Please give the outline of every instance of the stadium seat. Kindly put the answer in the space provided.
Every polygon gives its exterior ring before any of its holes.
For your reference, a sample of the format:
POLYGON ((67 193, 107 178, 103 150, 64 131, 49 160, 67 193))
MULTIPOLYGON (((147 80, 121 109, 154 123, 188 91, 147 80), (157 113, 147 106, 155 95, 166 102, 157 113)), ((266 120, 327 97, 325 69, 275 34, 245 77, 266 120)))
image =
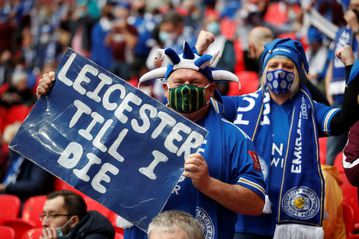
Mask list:
POLYGON ((116 232, 115 235, 115 239, 124 239, 123 233, 116 232))
POLYGON ((0 222, 7 219, 14 219, 18 217, 19 215, 21 203, 20 199, 17 196, 13 195, 5 194, 1 194, 0 197, 0 222))
POLYGON ((117 214, 111 211, 111 213, 109 217, 108 218, 115 229, 116 233, 120 233, 122 234, 124 233, 124 229, 117 226, 116 222, 117 220, 117 214))
POLYGON ((4 226, 0 225, 0 238, 3 239, 14 239, 15 237, 15 232, 13 228, 6 226, 4 226))
POLYGON ((256 91, 258 89, 259 85, 259 77, 257 73, 253 71, 242 71, 237 74, 241 83, 241 88, 240 93, 241 95, 246 94, 252 93, 256 91))
POLYGON ((239 39, 235 39, 237 40, 234 40, 234 46, 236 58, 235 71, 235 73, 238 73, 245 70, 244 59, 244 51, 241 45, 241 43, 239 39))
POLYGON ((13 219, 9 219, 2 222, 1 225, 10 227, 14 229, 15 233, 15 239, 21 239, 24 233, 25 233, 29 230, 35 227, 36 226, 32 223, 20 218, 17 218, 13 219))
POLYGON ((42 230, 44 229, 40 228, 34 228, 29 230, 25 233, 24 233, 21 239, 40 239, 42 235, 42 230))
POLYGON ((27 199, 24 204, 21 218, 32 223, 37 227, 42 227, 41 222, 39 219, 39 217, 43 210, 44 204, 46 200, 46 196, 45 195, 42 195, 38 196, 34 196, 27 199))
POLYGON ((95 210, 97 211, 103 215, 107 218, 109 218, 113 212, 98 202, 91 198, 85 195, 83 196, 87 205, 87 209, 90 210, 95 210))
POLYGON ((85 194, 84 194, 80 191, 76 189, 62 180, 58 178, 55 178, 54 183, 54 188, 56 191, 61 190, 69 190, 74 192, 82 196, 85 196, 85 194))
POLYGON ((343 203, 343 213, 345 225, 346 229, 347 239, 359 239, 359 234, 355 234, 353 233, 354 225, 354 212, 352 208, 349 204, 343 203))

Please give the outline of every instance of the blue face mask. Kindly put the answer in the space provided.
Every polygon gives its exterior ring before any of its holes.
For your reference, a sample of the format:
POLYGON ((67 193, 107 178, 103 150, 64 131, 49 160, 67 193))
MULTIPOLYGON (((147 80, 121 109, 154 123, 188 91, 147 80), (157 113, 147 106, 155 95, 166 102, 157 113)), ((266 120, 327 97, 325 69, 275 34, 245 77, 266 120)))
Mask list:
POLYGON ((284 94, 288 92, 289 92, 294 80, 294 73, 285 70, 279 69, 271 71, 268 71, 266 75, 266 84, 269 90, 270 90, 276 94, 284 94))
POLYGON ((176 37, 175 34, 176 33, 169 33, 164 31, 160 31, 159 35, 159 39, 164 43, 171 42, 169 41, 174 41, 175 37, 176 37))
POLYGON ((219 35, 220 33, 220 27, 218 23, 216 22, 212 22, 207 25, 207 30, 215 35, 219 35))

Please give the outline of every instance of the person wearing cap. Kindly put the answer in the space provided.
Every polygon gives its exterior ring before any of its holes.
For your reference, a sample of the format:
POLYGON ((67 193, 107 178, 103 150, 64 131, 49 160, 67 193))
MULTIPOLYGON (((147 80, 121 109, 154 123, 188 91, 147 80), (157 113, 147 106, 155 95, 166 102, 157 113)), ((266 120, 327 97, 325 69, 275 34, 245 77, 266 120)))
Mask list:
MULTIPOLYGON (((266 184, 266 201, 262 215, 253 217, 239 214, 236 226, 236 239, 255 238, 323 238, 322 222, 323 218, 324 183, 320 167, 318 140, 318 136, 338 135, 350 127, 358 118, 359 107, 357 100, 359 89, 359 61, 356 61, 351 72, 351 66, 354 62, 354 57, 351 47, 346 47, 337 52, 337 56, 345 65, 348 80, 345 95, 344 103, 341 109, 328 106, 314 101, 302 81, 308 77, 308 66, 303 47, 299 41, 288 39, 275 39, 264 46, 261 82, 261 87, 258 91, 248 95, 223 97, 224 116, 242 129, 253 141, 259 157, 266 184)), ((196 46, 202 49, 212 41, 209 37, 199 40, 196 46)))
MULTIPOLYGON (((254 234, 263 238, 293 238, 323 238, 322 222, 323 218, 324 184, 320 168, 318 145, 318 137, 324 135, 337 135, 351 126, 358 117, 354 112, 359 112, 359 107, 356 100, 359 90, 359 82, 356 75, 352 75, 347 85, 344 103, 341 110, 313 101, 309 92, 301 82, 302 78, 307 77, 308 71, 308 65, 301 42, 289 39, 277 39, 265 45, 263 65, 262 84, 258 91, 249 95, 223 98, 224 110, 226 118, 232 121, 248 134, 253 141, 260 159, 266 184, 266 204, 262 215, 257 217, 250 217, 239 214, 236 226, 237 234, 235 238, 248 238, 254 234)), ((350 46, 341 50, 337 55, 347 67, 348 75, 354 60, 354 56, 350 46)))
MULTIPOLYGON (((164 55, 168 60, 169 64, 165 67, 158 68, 143 75, 140 79, 140 83, 155 79, 165 79, 163 86, 168 103, 168 107, 208 130, 205 142, 195 154, 191 154, 184 162, 184 172, 165 205, 163 210, 178 210, 186 212, 195 217, 201 225, 207 238, 218 239, 224 239, 233 238, 236 218, 237 213, 253 215, 259 215, 263 209, 264 201, 264 183, 260 165, 251 140, 236 126, 221 117, 219 105, 212 97, 220 97, 215 85, 216 80, 238 81, 237 77, 230 72, 210 67, 212 56, 207 54, 200 56, 185 42, 182 55, 178 55, 172 48, 165 48, 164 55)), ((50 90, 54 77, 54 73, 44 74, 37 89, 37 95, 44 95, 50 90)), ((135 226, 125 230, 125 239, 140 238, 146 238, 146 234, 135 226)))

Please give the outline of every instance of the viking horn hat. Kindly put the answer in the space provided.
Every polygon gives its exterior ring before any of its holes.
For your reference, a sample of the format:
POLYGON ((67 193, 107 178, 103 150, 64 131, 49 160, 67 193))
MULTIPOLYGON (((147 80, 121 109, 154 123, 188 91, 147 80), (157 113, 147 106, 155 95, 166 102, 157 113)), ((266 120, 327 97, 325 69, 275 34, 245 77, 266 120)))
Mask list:
POLYGON ((181 55, 177 54, 174 50, 170 48, 165 48, 164 53, 165 57, 168 59, 169 63, 166 67, 162 67, 151 71, 144 74, 139 80, 139 85, 144 82, 160 78, 167 80, 172 72, 178 69, 191 69, 199 72, 206 76, 209 81, 228 81, 239 82, 238 77, 234 74, 228 71, 219 69, 212 67, 213 62, 214 62, 212 58, 216 59, 219 56, 214 56, 207 54, 200 56, 198 55, 196 50, 191 48, 187 42, 184 42, 183 47, 183 52, 181 55))

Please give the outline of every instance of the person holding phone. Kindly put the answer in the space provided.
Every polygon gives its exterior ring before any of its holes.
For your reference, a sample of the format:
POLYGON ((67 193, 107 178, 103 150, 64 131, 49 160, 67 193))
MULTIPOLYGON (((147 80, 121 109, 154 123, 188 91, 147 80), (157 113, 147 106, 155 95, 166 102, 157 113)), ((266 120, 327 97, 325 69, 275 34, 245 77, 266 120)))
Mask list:
POLYGON ((71 191, 66 190, 54 191, 48 195, 43 209, 43 213, 39 216, 42 222, 43 230, 42 239, 70 238, 69 239, 75 238, 78 239, 82 238, 105 239, 113 239, 115 235, 115 231, 110 221, 97 211, 87 211, 87 207, 83 197, 71 191))

